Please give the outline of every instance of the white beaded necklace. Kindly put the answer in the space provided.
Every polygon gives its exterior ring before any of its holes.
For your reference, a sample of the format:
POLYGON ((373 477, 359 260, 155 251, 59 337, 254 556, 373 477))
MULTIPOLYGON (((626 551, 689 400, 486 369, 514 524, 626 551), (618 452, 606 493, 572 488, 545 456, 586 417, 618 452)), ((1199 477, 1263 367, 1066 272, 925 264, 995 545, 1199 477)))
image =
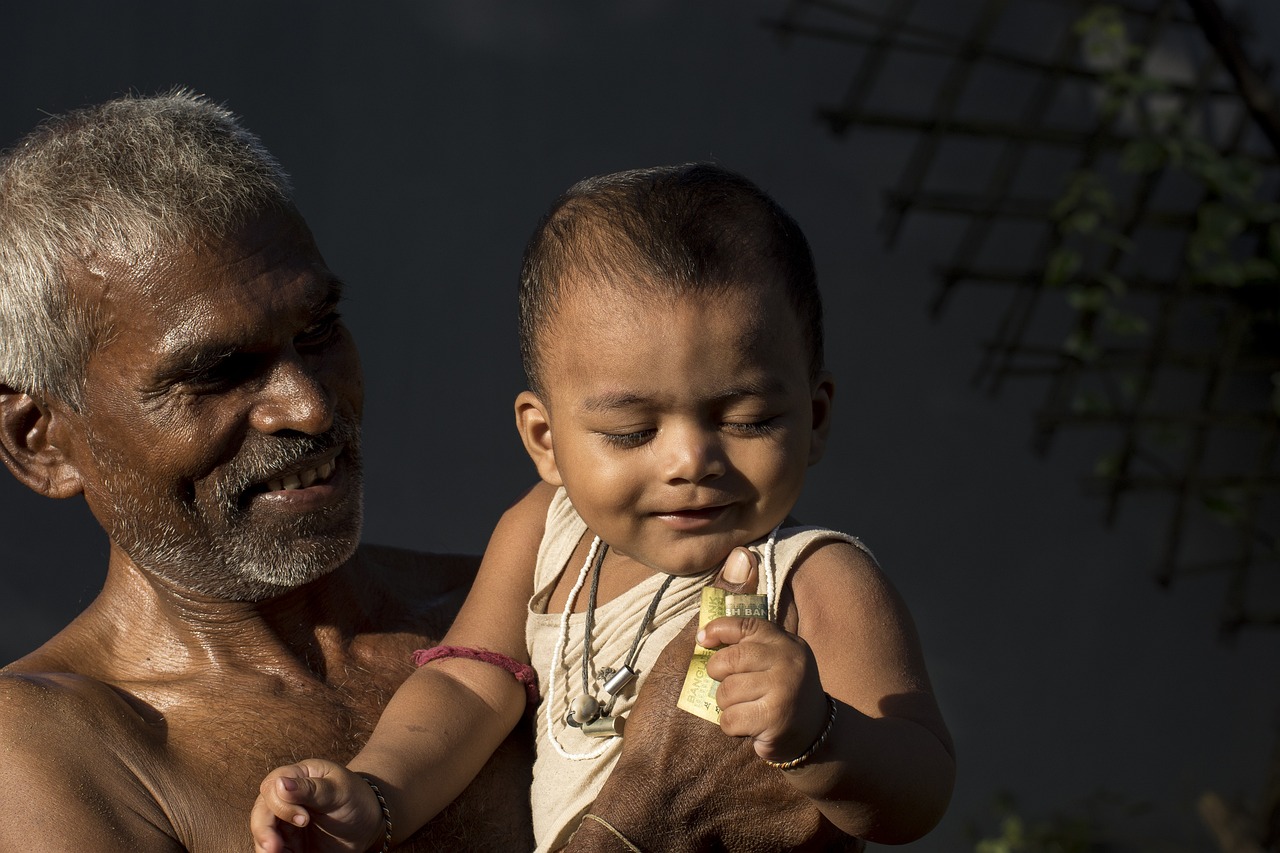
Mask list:
MULTIPOLYGON (((561 745, 555 733, 556 714, 554 713, 557 676, 568 639, 570 618, 576 599, 584 584, 603 541, 597 535, 593 541, 578 577, 568 595, 560 621, 559 632, 552 656, 549 682, 545 704, 549 738, 556 752, 563 758, 571 760, 586 760, 600 757, 609 747, 609 738, 605 739, 595 750, 583 753, 570 752, 561 745)), ((588 654, 590 650, 584 648, 584 654, 588 654)))

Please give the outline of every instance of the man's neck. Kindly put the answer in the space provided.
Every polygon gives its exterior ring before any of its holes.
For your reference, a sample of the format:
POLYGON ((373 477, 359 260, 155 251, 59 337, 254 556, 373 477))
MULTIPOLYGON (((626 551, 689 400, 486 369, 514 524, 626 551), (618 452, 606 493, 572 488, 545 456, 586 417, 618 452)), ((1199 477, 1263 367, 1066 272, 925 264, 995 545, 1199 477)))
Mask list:
POLYGON ((368 623, 370 596, 367 585, 352 583, 358 568, 358 556, 321 579, 262 602, 230 601, 178 588, 138 567, 126 555, 114 549, 102 592, 78 618, 30 658, 46 658, 47 664, 116 683, 142 681, 164 682, 241 668, 290 680, 310 679, 368 623))

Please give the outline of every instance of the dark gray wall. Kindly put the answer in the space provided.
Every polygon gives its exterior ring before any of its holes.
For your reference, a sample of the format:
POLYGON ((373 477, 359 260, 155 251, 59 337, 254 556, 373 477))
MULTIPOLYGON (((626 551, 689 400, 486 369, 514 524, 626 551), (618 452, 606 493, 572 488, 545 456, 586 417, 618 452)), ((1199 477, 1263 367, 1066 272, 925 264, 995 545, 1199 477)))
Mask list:
MULTIPOLYGON (((994 305, 979 295, 961 296, 937 324, 927 320, 931 262, 943 256, 938 234, 916 230, 890 255, 875 236, 879 193, 901 162, 902 141, 867 134, 845 142, 827 136, 811 117, 816 102, 839 98, 850 69, 844 50, 810 41, 781 47, 756 21, 783 0, 652 0, 614 4, 464 0, 366 4, 232 1, 197 6, 139 1, 23 4, 0 13, 0 144, 10 144, 44 115, 134 89, 147 92, 181 83, 225 102, 258 132, 295 177, 301 203, 332 267, 351 283, 346 313, 362 347, 367 381, 367 539, 420 549, 480 551, 499 512, 535 476, 511 429, 510 402, 521 385, 514 334, 513 285, 522 244, 546 203, 579 176, 621 168, 712 157, 753 177, 794 213, 812 238, 828 304, 831 365, 838 378, 837 424, 829 456, 814 472, 799 514, 864 536, 905 594, 920 626, 936 687, 959 746, 962 774, 945 825, 913 850, 961 850, 966 821, 985 815, 997 789, 1011 788, 1034 810, 1065 805, 1105 788, 1159 804, 1161 820, 1178 820, 1200 789, 1258 790, 1280 692, 1274 676, 1280 637, 1247 635, 1231 650, 1215 644, 1214 623, 1223 583, 1210 577, 1160 593, 1147 576, 1158 555, 1157 512, 1130 506, 1115 532, 1101 528, 1101 505, 1081 495, 1078 483, 1100 446, 1071 436, 1044 462, 1029 453, 1030 411, 1040 389, 1016 386, 992 401, 967 385, 994 305)), ((46 502, 0 475, 0 657, 11 659, 36 647, 90 600, 102 578, 106 545, 80 501, 46 502)))

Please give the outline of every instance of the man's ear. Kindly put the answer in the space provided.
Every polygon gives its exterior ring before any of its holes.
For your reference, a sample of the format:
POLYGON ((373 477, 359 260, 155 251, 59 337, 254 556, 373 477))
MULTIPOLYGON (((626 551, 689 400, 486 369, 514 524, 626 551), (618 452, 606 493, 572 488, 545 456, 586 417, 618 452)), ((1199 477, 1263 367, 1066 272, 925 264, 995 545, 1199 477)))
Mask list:
POLYGON ((831 424, 834 389, 834 380, 830 373, 822 371, 814 382, 811 401, 812 421, 808 464, 813 465, 820 461, 825 451, 825 447, 831 424))
POLYGON ((516 425, 526 450, 533 461, 542 480, 553 486, 563 485, 555 458, 551 427, 548 409, 543 401, 530 390, 519 393, 515 402, 516 425))
POLYGON ((36 492, 52 498, 65 498, 81 493, 83 488, 80 472, 68 453, 69 439, 65 415, 61 406, 53 406, 26 393, 20 392, 0 383, 0 458, 17 479, 36 492))

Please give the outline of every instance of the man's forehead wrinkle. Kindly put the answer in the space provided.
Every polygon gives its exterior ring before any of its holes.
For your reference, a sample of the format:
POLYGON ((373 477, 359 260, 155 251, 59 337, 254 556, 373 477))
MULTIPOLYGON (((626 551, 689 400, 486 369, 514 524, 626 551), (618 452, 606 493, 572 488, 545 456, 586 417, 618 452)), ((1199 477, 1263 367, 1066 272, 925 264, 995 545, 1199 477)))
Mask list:
MULTIPOLYGON (((158 348, 162 354, 177 355, 187 351, 232 350, 241 340, 253 337, 256 323, 269 324, 267 316, 278 311, 291 313, 295 310, 289 296, 282 287, 244 289, 249 303, 264 309, 261 313, 249 312, 258 319, 254 325, 247 325, 242 321, 227 329, 226 312, 219 309, 224 303, 216 290, 202 290, 185 301, 158 341, 158 348)), ((334 276, 312 276, 304 286, 305 293, 299 308, 312 318, 318 318, 335 309, 342 296, 342 282, 334 276)))
POLYGON ((207 312, 190 312, 186 317, 169 325, 159 339, 156 347, 158 354, 174 358, 181 358, 184 354, 196 351, 207 351, 213 349, 227 348, 227 345, 209 341, 211 329, 207 312))

